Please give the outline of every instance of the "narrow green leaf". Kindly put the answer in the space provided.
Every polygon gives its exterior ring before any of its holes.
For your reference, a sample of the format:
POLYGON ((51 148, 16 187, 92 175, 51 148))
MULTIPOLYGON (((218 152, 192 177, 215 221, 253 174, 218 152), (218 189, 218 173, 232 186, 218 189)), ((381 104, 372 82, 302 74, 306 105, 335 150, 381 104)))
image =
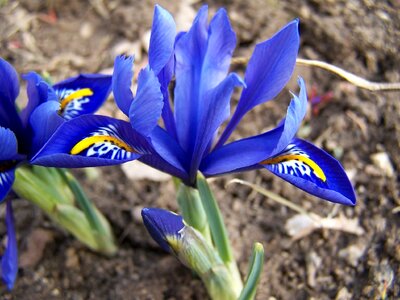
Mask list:
POLYGON ((250 300, 254 299, 262 270, 264 262, 264 249, 261 243, 255 243, 254 246, 251 261, 249 265, 249 269, 248 276, 241 294, 238 300, 250 300))
POLYGON ((85 215, 77 208, 70 205, 62 204, 56 204, 53 213, 49 216, 62 227, 72 234, 73 236, 93 250, 97 251, 98 247, 96 239, 94 235, 91 227, 85 215))
POLYGON ((212 246, 211 240, 211 236, 210 231, 207 220, 207 217, 204 210, 202 202, 199 195, 198 190, 191 187, 187 186, 182 183, 175 183, 178 188, 177 199, 183 218, 186 223, 194 228, 200 232, 204 237, 212 246))
POLYGON ((197 177, 197 185, 199 192, 208 221, 210 228, 212 237, 218 251, 221 257, 224 262, 229 262, 233 260, 232 251, 230 245, 227 231, 223 221, 223 218, 216 201, 206 180, 203 175, 199 173, 197 177))
POLYGON ((59 169, 60 174, 62 175, 65 181, 69 186, 75 196, 76 201, 86 217, 95 235, 98 242, 97 250, 102 252, 107 255, 111 255, 115 253, 117 249, 116 248, 110 227, 107 221, 87 197, 79 183, 72 174, 67 171, 63 169, 59 169))
POLYGON ((242 280, 235 260, 234 259, 226 227, 225 226, 224 221, 216 200, 204 176, 200 173, 198 173, 197 180, 197 185, 199 192, 207 218, 211 233, 212 238, 221 258, 227 267, 232 277, 232 282, 234 282, 234 286, 238 293, 239 294, 243 286, 242 280))

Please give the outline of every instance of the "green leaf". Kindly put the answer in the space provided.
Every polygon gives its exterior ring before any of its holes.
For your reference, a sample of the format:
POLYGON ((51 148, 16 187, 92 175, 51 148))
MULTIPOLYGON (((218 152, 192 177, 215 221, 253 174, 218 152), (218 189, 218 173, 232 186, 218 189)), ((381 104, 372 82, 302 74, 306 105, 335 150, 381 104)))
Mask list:
POLYGON ((204 176, 200 173, 198 173, 197 180, 197 186, 207 218, 211 233, 212 238, 215 245, 221 258, 227 267, 233 279, 234 285, 239 294, 242 289, 242 280, 231 248, 227 230, 224 223, 223 218, 215 198, 204 176))
POLYGON ((182 183, 176 184, 178 188, 177 199, 183 218, 186 223, 194 228, 199 231, 208 242, 212 245, 210 231, 207 220, 207 217, 204 210, 202 202, 200 198, 198 190, 191 187, 187 186, 182 183))
POLYGON ((241 294, 238 300, 249 300, 254 299, 262 270, 264 262, 264 249, 261 243, 254 243, 253 253, 249 267, 248 276, 241 294))

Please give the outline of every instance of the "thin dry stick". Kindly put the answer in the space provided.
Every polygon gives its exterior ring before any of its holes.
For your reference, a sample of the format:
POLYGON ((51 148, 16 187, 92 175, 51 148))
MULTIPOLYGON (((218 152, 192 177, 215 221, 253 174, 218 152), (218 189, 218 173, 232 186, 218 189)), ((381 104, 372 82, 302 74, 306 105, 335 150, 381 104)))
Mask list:
MULTIPOLYGON (((316 67, 326 70, 335 74, 343 78, 358 87, 372 91, 391 91, 400 90, 400 82, 392 83, 386 83, 372 82, 365 79, 336 66, 322 61, 297 58, 296 63, 298 65, 316 67)), ((236 57, 232 59, 232 64, 241 65, 248 64, 249 58, 245 57, 236 57)))
POLYGON ((314 215, 303 208, 280 196, 257 185, 243 180, 238 179, 234 179, 230 181, 225 185, 227 186, 234 183, 238 183, 249 187, 267 197, 280 204, 290 208, 295 211, 301 214, 307 215, 310 219, 318 223, 320 223, 320 219, 314 215))
POLYGON ((312 230, 319 229, 317 228, 328 229, 339 230, 347 232, 358 235, 360 235, 364 232, 362 228, 358 226, 358 224, 351 220, 347 220, 343 215, 337 218, 324 218, 316 214, 309 212, 303 208, 278 195, 259 186, 243 180, 237 179, 233 179, 227 183, 226 187, 227 186, 233 183, 238 183, 250 187, 256 191, 276 202, 282 205, 286 206, 295 211, 299 213, 308 217, 314 224, 312 230))

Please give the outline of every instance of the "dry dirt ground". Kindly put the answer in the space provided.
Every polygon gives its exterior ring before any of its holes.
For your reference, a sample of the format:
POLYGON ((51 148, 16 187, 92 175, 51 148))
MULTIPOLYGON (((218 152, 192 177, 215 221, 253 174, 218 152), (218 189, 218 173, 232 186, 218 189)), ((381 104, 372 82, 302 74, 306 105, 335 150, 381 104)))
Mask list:
MULTIPOLYGON (((319 106, 317 112, 310 113, 299 134, 319 145, 340 159, 355 186, 358 202, 354 208, 334 205, 308 195, 265 172, 260 171, 220 178, 213 181, 212 186, 219 200, 231 236, 241 272, 245 274, 253 242, 261 241, 265 248, 265 263, 257 299, 379 299, 385 290, 389 299, 398 299, 400 295, 400 203, 399 188, 400 92, 371 92, 359 89, 322 70, 300 67, 295 72, 304 77, 310 90, 313 85, 319 96, 331 92, 332 98, 319 106), (234 177, 247 180, 279 194, 313 213, 343 221, 338 229, 344 229, 351 223, 359 226, 358 235, 339 230, 324 229, 292 238, 284 225, 297 213, 240 185, 224 186, 234 177)), ((98 169, 96 174, 76 170, 88 194, 109 219, 118 241, 119 251, 114 258, 103 257, 88 250, 49 221, 43 213, 26 201, 13 195, 20 256, 20 270, 14 290, 9 294, 2 285, 0 291, 1 299, 206 299, 207 295, 199 279, 154 244, 141 224, 140 209, 146 206, 155 206, 176 210, 174 185, 169 181, 131 180, 119 166, 98 169)), ((136 70, 146 63, 146 36, 151 25, 154 2, 149 0, 77 1, 12 1, 2 0, 0 5, 0 55, 14 65, 19 72, 47 71, 56 81, 81 72, 110 71, 115 56, 124 52, 135 53, 137 60, 136 70)), ((255 44, 271 36, 276 30, 295 17, 301 20, 301 57, 327 61, 374 81, 400 82, 400 4, 399 0, 385 1, 362 0, 344 1, 279 1, 275 0, 223 1, 208 1, 211 12, 222 6, 227 8, 238 37, 236 56, 249 56, 255 44)), ((289 91, 284 91, 276 100, 257 108, 245 119, 235 137, 243 137, 270 128, 284 115, 289 99, 289 91)), ((184 29, 201 3, 197 1, 161 1, 177 18, 180 28, 184 29)), ((100 113, 115 114, 114 102, 110 99, 100 113)), ((1 224, 0 231, 4 237, 5 227, 1 224)), ((288 88, 296 90, 293 82, 288 88)))

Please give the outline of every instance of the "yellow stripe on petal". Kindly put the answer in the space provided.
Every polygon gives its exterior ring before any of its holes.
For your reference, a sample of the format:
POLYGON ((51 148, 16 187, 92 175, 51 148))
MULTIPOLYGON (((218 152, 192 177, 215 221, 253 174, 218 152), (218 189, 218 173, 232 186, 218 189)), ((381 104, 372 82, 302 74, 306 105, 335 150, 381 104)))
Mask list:
POLYGON ((139 153, 136 151, 131 147, 123 141, 115 137, 111 136, 100 135, 96 135, 96 136, 87 137, 79 142, 71 149, 70 154, 75 155, 76 155, 87 149, 97 143, 111 143, 126 151, 135 153, 139 153))
POLYGON ((284 155, 269 159, 265 160, 259 163, 265 165, 282 163, 282 162, 294 160, 300 161, 304 163, 311 168, 316 176, 324 182, 326 181, 326 176, 321 168, 311 159, 302 155, 291 154, 285 155, 284 155))
POLYGON ((93 95, 93 91, 89 88, 82 88, 84 89, 80 89, 68 95, 68 96, 61 100, 60 111, 63 111, 68 104, 72 101, 78 99, 80 99, 84 97, 91 96, 93 95))

